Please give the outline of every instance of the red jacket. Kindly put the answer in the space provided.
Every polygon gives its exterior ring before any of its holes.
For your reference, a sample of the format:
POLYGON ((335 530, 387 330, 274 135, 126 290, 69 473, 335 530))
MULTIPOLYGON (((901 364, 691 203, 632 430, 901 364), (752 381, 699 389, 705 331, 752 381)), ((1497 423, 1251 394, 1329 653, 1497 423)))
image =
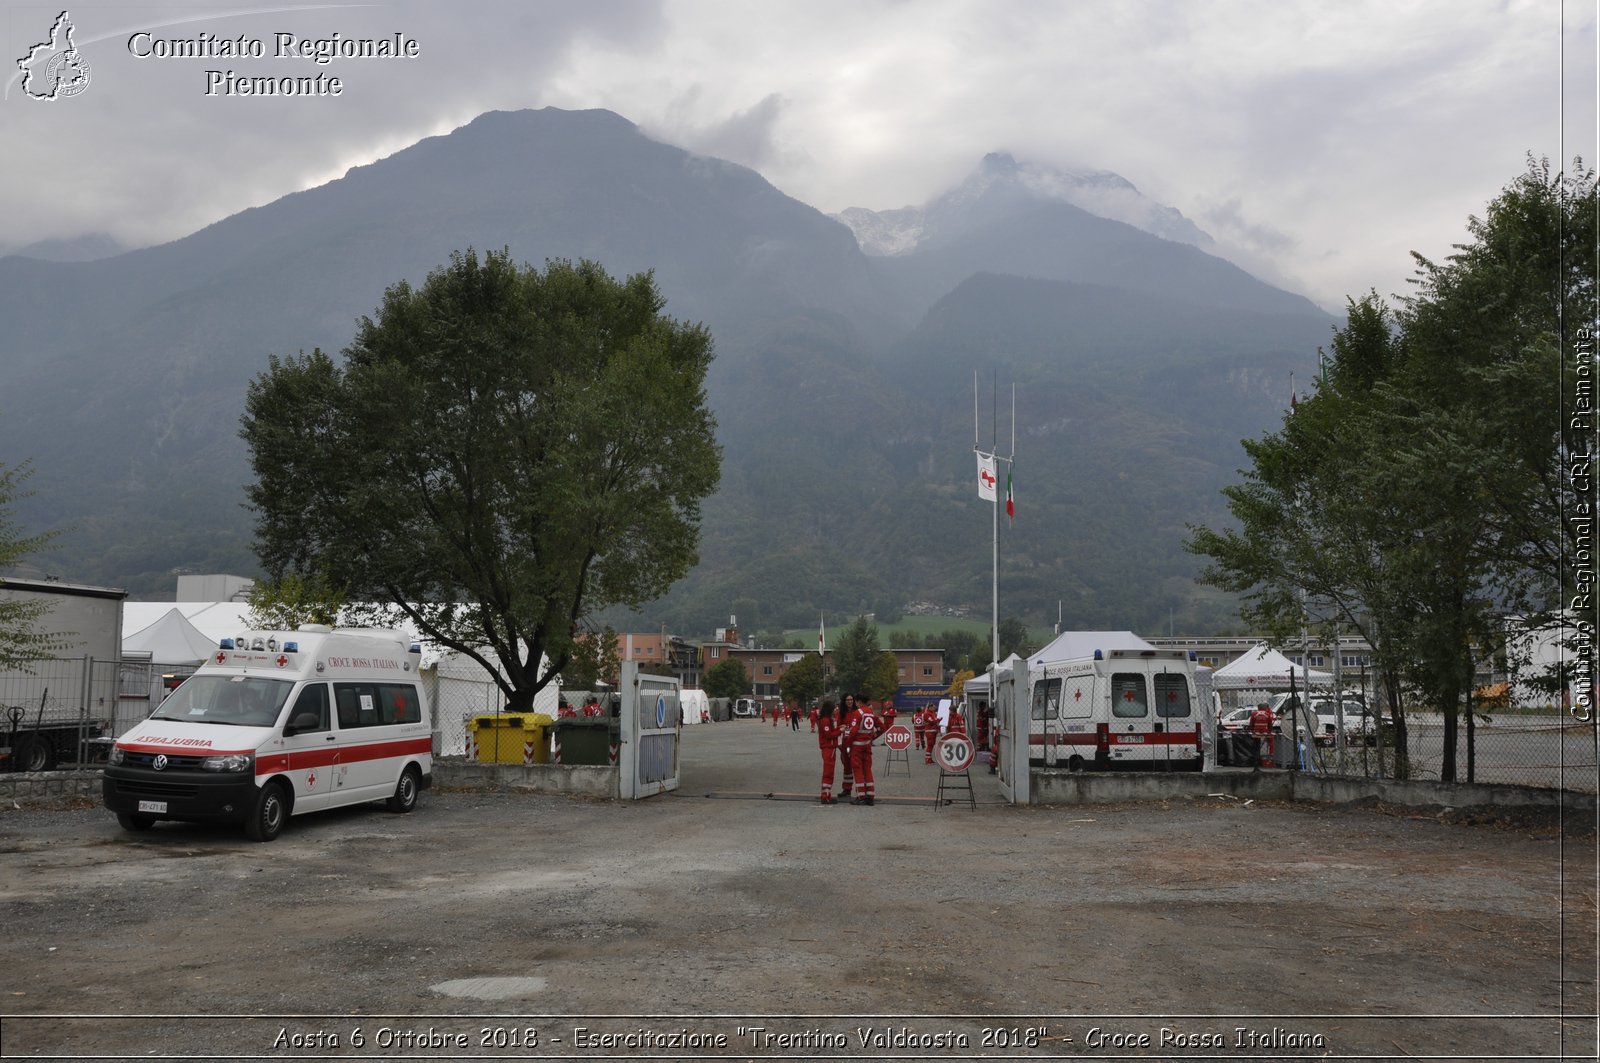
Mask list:
POLYGON ((841 728, 836 716, 819 716, 817 720, 817 731, 819 742, 819 747, 824 750, 835 749, 838 745, 841 733, 841 728))
POLYGON ((882 719, 869 707, 862 707, 857 710, 846 724, 844 738, 847 743, 857 746, 870 746, 883 731, 882 719))

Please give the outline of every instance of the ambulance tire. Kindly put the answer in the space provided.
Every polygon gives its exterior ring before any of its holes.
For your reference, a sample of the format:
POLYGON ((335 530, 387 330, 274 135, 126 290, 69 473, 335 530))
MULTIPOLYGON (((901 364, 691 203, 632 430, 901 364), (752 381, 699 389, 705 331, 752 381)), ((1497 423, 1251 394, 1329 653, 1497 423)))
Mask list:
POLYGON ((404 814, 412 811, 416 807, 420 786, 420 773, 414 765, 408 765, 398 781, 395 792, 386 802, 387 809, 391 812, 404 814))
POLYGON ((245 822, 245 833, 252 841, 269 842, 278 837, 288 817, 289 808, 282 785, 272 782, 265 785, 258 791, 250 817, 245 822))
POLYGON ((117 813, 117 819, 119 824, 124 830, 132 832, 141 832, 150 830, 156 822, 154 817, 148 815, 136 813, 117 813))
POLYGON ((1073 755, 1067 759, 1067 771, 1074 773, 1082 773, 1085 769, 1085 761, 1080 755, 1073 755))

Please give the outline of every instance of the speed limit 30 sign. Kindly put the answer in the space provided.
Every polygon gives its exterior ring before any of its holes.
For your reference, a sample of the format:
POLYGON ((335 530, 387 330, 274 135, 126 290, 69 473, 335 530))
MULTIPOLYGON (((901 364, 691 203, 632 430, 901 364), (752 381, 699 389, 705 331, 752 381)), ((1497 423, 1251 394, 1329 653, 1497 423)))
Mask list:
POLYGON ((964 734, 948 734, 937 742, 935 753, 935 759, 943 770, 949 772, 958 772, 967 770, 975 758, 976 748, 970 737, 964 734))

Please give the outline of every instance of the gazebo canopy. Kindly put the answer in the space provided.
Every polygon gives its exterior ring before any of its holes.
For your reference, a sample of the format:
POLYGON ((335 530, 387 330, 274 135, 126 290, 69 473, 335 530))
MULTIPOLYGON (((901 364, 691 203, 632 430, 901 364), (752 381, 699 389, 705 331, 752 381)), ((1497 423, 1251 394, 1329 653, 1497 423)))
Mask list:
POLYGON ((1259 644, 1237 660, 1216 670, 1212 675, 1213 687, 1218 690, 1261 689, 1287 689, 1291 685, 1290 674, 1296 687, 1332 686, 1333 678, 1330 673, 1312 670, 1296 665, 1282 654, 1263 645, 1259 644))

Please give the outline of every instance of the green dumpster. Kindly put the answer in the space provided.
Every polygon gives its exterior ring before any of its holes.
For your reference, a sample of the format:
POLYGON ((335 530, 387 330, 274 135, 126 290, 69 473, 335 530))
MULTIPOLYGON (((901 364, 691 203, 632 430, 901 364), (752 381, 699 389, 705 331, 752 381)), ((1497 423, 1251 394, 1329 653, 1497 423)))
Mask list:
POLYGON ((607 765, 613 763, 612 752, 615 747, 619 730, 618 721, 599 717, 569 717, 556 720, 554 727, 555 760, 559 763, 569 765, 607 765))
POLYGON ((476 716, 470 721, 469 728, 476 753, 476 760, 480 763, 524 764, 547 763, 549 759, 549 744, 545 733, 554 721, 549 715, 540 713, 512 713, 476 716))

